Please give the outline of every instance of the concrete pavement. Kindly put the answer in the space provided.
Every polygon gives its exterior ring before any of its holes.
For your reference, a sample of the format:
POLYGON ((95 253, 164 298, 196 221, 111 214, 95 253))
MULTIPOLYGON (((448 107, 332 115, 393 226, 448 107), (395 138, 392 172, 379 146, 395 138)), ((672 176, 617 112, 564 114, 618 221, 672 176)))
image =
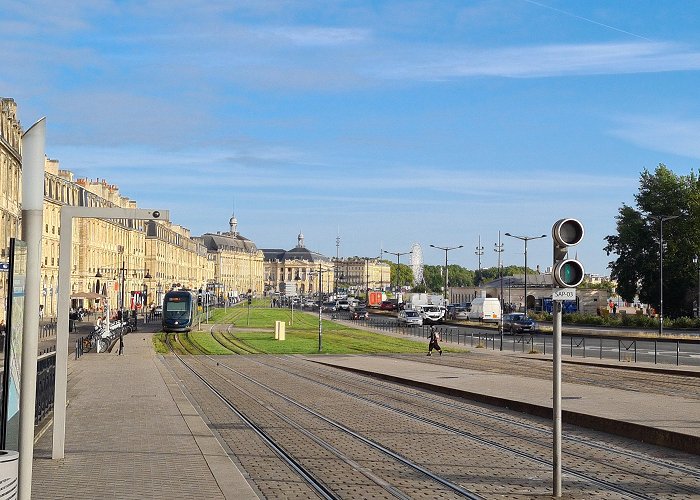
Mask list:
POLYGON ((124 354, 120 356, 115 353, 87 354, 76 360, 69 360, 68 402, 66 432, 65 459, 51 460, 52 432, 51 426, 36 440, 31 497, 46 499, 58 498, 85 499, 106 498, 193 499, 258 498, 224 450, 153 349, 150 332, 140 327, 140 331, 124 336, 124 354))

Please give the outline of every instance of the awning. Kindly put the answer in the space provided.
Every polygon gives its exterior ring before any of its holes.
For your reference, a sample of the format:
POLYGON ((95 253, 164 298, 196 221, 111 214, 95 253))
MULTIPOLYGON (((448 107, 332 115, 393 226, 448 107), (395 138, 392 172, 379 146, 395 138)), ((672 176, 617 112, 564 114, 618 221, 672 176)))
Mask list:
POLYGON ((107 296, 93 292, 78 292, 73 294, 72 294, 70 298, 73 299, 107 299, 107 296))

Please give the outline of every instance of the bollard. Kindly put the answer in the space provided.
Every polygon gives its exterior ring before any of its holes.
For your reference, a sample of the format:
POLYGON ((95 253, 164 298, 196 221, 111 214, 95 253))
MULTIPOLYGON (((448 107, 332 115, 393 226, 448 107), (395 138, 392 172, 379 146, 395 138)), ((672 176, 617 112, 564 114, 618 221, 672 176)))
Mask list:
POLYGON ((5 450, 0 450, 0 491, 2 491, 2 498, 17 498, 18 490, 18 474, 19 454, 17 451, 5 450))
POLYGON ((280 327, 279 331, 278 340, 283 341, 286 339, 286 335, 285 326, 286 326, 284 322, 280 322, 280 327))

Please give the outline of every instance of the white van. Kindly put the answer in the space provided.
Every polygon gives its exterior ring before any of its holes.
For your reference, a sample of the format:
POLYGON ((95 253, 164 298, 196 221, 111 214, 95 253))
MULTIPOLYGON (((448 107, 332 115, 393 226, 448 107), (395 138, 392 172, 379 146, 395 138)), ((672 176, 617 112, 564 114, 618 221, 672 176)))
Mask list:
POLYGON ((478 297, 472 300, 470 312, 468 314, 468 318, 471 320, 476 320, 486 322, 499 322, 501 317, 501 305, 499 299, 493 298, 478 297))

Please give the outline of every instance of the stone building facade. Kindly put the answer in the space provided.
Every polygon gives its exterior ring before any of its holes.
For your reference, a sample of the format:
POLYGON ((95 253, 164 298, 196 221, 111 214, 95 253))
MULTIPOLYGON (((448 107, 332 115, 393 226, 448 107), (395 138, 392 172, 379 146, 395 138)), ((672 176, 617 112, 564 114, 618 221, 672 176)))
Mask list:
MULTIPOLYGON (((21 182, 22 178, 21 161, 22 148, 21 144, 22 128, 17 117, 17 107, 14 99, 0 98, 0 261, 7 262, 9 257, 8 253, 10 238, 20 237, 21 198, 21 182)), ((0 279, 1 296, 6 295, 6 279, 0 279)), ((6 304, 1 300, 0 311, 4 319, 6 304)))
POLYGON ((320 289, 323 294, 333 292, 335 280, 335 270, 334 261, 317 252, 307 249, 304 244, 304 235, 300 233, 297 239, 297 246, 289 250, 277 249, 263 249, 265 261, 264 267, 265 287, 267 293, 272 292, 284 293, 288 283, 295 283, 298 295, 310 295, 317 294, 320 289))
POLYGON ((241 235, 238 231, 238 222, 234 214, 229 220, 229 232, 207 233, 198 238, 213 260, 213 277, 207 284, 207 289, 214 292, 218 298, 230 298, 250 291, 256 295, 263 293, 264 287, 264 255, 251 240, 241 235))
POLYGON ((364 293, 368 287, 371 290, 383 290, 390 285, 390 277, 391 268, 388 263, 377 258, 350 257, 352 258, 334 260, 339 286, 355 290, 359 293, 364 293))

